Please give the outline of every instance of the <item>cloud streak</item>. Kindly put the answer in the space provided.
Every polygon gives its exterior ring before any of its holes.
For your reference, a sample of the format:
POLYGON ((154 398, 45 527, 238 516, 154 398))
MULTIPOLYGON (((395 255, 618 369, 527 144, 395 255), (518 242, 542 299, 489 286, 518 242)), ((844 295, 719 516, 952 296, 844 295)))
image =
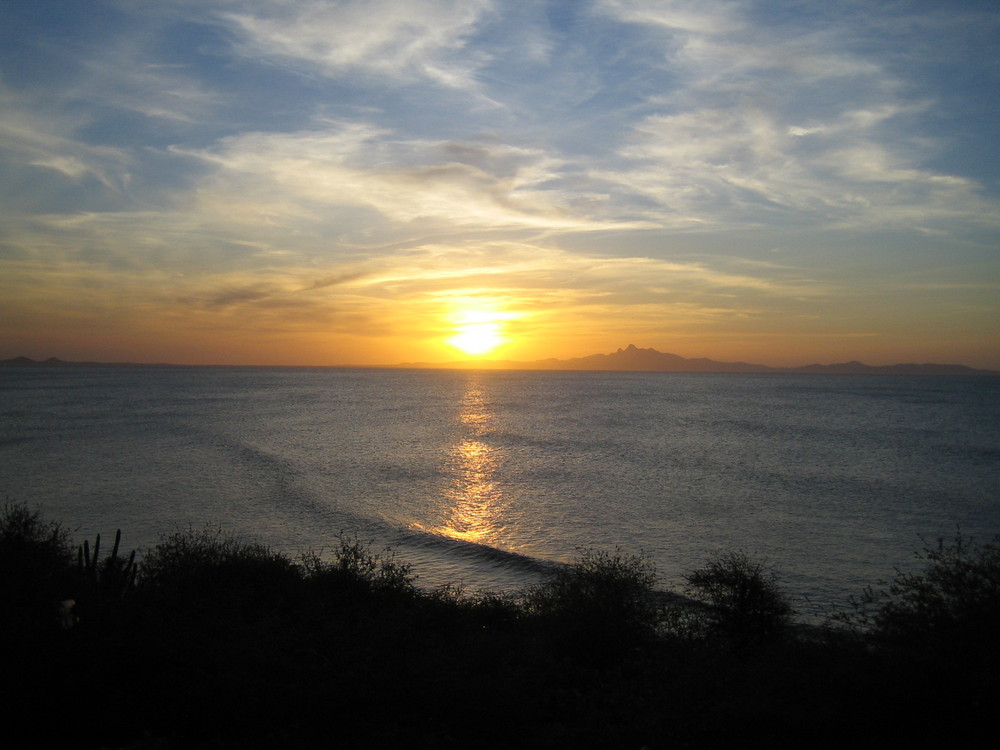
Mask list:
POLYGON ((279 61, 286 59, 309 66, 324 75, 337 76, 356 71, 400 81, 424 78, 441 85, 460 88, 469 87, 473 75, 476 56, 467 49, 467 38, 483 15, 490 10, 492 3, 479 0, 416 1, 403 3, 386 0, 351 0, 336 3, 271 1, 244 5, 240 10, 227 10, 227 3, 216 12, 238 37, 237 50, 248 57, 279 61))

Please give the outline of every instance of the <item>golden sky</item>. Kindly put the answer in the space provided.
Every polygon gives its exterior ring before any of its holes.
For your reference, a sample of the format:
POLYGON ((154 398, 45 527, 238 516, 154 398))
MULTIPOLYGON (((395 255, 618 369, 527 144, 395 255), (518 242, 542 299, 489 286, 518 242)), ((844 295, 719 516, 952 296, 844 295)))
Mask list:
POLYGON ((633 344, 687 356, 786 365, 858 359, 873 364, 934 361, 1000 368, 1000 248, 996 119, 1000 74, 995 62, 1000 15, 992 3, 619 0, 385 0, 48 3, 5 4, 0 28, 0 356, 189 363, 318 365, 448 361, 473 356, 521 360, 583 356, 633 344))

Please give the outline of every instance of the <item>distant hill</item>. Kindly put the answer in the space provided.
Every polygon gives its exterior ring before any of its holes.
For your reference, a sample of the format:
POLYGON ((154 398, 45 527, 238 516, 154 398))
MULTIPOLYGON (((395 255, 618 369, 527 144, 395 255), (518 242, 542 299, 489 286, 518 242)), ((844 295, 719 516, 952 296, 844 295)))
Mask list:
POLYGON ((705 358, 688 359, 675 354, 660 352, 654 349, 642 349, 630 344, 628 347, 609 354, 596 354, 583 357, 560 360, 554 358, 527 362, 496 362, 498 366, 514 369, 587 370, 610 371, 689 372, 770 372, 773 368, 742 362, 721 362, 705 358))
POLYGON ((587 370, 610 371, 716 373, 779 373, 927 375, 1000 375, 998 371, 977 369, 962 365, 942 364, 901 364, 874 366, 855 361, 836 364, 815 364, 792 368, 778 368, 743 362, 725 362, 704 358, 685 358, 675 354, 661 352, 651 348, 638 348, 634 344, 609 354, 598 354, 562 360, 552 358, 525 362, 515 361, 469 361, 440 364, 408 363, 399 367, 558 370, 587 370))
MULTIPOLYGON (((641 348, 631 345, 608 354, 598 354, 562 360, 553 358, 531 361, 493 360, 471 360, 442 363, 402 363, 394 368, 447 369, 501 369, 526 370, 607 371, 702 373, 783 373, 921 375, 962 375, 999 376, 1000 371, 979 369, 957 364, 912 363, 875 366, 855 361, 833 364, 814 364, 792 368, 779 368, 743 362, 726 362, 703 358, 687 358, 649 348, 641 348)), ((0 366, 72 366, 77 365, 144 366, 136 363, 69 362, 54 357, 41 361, 23 357, 0 360, 0 366)), ((166 366, 164 362, 156 366, 166 366)))

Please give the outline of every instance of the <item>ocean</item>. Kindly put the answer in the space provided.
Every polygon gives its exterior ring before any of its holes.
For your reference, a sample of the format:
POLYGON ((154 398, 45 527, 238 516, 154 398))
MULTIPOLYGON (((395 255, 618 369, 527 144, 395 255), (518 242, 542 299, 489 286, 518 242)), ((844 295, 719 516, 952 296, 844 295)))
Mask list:
POLYGON ((987 542, 1000 532, 1000 379, 984 377, 480 371, 238 367, 36 366, 0 368, 0 497, 29 504, 71 529, 77 541, 122 530, 125 547, 148 548, 163 534, 190 527, 219 526, 291 554, 332 549, 342 534, 391 549, 429 588, 449 583, 471 591, 520 589, 588 549, 643 554, 655 564, 664 588, 681 589, 684 576, 718 551, 743 549, 767 561, 804 616, 811 619, 899 569, 913 569, 923 542, 960 533, 987 542))

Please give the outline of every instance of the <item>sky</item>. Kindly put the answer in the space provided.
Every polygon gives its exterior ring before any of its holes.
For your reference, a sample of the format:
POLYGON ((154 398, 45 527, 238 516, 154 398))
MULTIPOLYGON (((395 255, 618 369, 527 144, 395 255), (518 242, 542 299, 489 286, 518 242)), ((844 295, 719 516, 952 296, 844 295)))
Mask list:
POLYGON ((5 0, 0 3, 0 357, 211 364, 329 365, 586 356, 633 344, 687 356, 785 366, 860 360, 868 363, 945 362, 1000 369, 1000 9, 993 0, 696 0, 5 0))

